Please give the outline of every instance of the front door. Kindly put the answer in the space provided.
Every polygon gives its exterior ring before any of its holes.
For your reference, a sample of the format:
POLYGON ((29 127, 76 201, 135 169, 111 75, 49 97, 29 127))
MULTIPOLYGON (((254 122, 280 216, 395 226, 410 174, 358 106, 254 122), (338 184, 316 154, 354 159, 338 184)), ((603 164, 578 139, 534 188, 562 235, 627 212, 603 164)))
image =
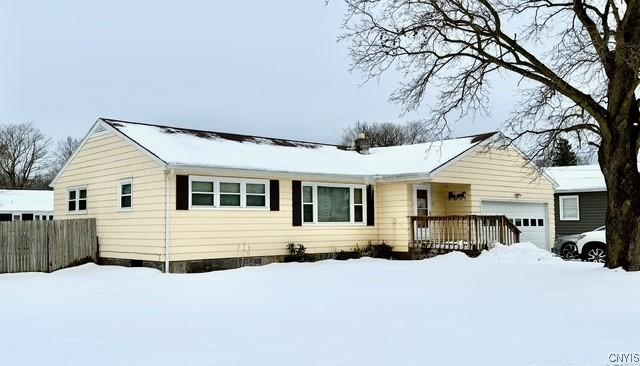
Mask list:
POLYGON ((415 196, 416 204, 416 216, 429 216, 429 190, 424 188, 416 188, 416 198, 415 196))
MULTIPOLYGON (((431 197, 430 186, 414 186, 414 215, 419 216, 429 216, 431 210, 430 205, 431 197)), ((415 238, 422 240, 427 240, 429 236, 428 223, 426 220, 417 220, 415 227, 415 238)))

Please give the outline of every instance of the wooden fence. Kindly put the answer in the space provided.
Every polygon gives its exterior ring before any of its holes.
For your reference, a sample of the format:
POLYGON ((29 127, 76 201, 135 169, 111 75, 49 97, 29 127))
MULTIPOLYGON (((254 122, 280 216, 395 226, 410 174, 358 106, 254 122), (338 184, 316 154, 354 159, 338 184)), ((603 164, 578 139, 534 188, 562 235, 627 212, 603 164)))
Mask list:
POLYGON ((0 273, 31 272, 50 272, 73 265, 97 260, 98 244, 95 219, 75 219, 71 220, 37 221, 24 221, 4 222, 0 223, 0 273))

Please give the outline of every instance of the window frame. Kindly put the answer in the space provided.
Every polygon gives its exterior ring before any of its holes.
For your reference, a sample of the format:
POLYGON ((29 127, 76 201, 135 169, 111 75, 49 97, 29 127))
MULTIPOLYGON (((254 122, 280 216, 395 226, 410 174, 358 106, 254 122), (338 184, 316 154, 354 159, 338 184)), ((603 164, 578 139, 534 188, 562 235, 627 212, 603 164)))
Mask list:
POLYGON ((579 195, 560 195, 559 197, 558 195, 559 203, 559 220, 564 221, 580 221, 580 208, 579 195), (574 217, 567 217, 564 213, 564 200, 567 199, 575 199, 576 201, 576 210, 577 215, 574 217))
POLYGON ((300 198, 302 213, 303 215, 302 226, 367 226, 367 204, 366 185, 362 184, 347 184, 320 182, 302 182, 301 187, 300 198), (319 187, 342 188, 349 188, 349 210, 350 220, 343 222, 318 222, 318 201, 317 188, 319 187), (362 222, 355 222, 355 216, 354 189, 362 189, 362 200, 363 218, 362 222), (308 205, 311 204, 313 207, 313 222, 304 222, 304 204, 308 205), (308 203, 304 203, 304 187, 312 187, 312 203, 308 203))
POLYGON ((79 186, 77 187, 73 187, 66 190, 67 195, 66 196, 66 208, 67 214, 73 215, 77 215, 86 214, 88 210, 88 190, 87 186, 79 186), (85 209, 81 211, 79 207, 80 199, 80 191, 83 190, 87 193, 84 199, 85 203, 85 209), (69 210, 69 202, 72 200, 68 197, 70 192, 75 192, 75 210, 69 210))
MULTIPOLYGON (((269 180, 263 179, 237 178, 189 175, 189 210, 216 210, 220 211, 231 210, 260 211, 270 211, 270 187, 269 180), (214 205, 211 206, 193 205, 192 198, 193 193, 192 188, 192 182, 209 182, 214 184, 213 189, 214 205), (221 206, 220 201, 220 183, 240 183, 240 206, 221 206), (246 188, 246 184, 259 184, 264 185, 265 189, 264 198, 265 196, 265 206, 246 206, 246 199, 247 195, 246 188)), ((249 193, 249 195, 260 195, 262 194, 249 193)), ((221 193, 224 194, 233 194, 231 193, 221 193)))
POLYGON ((133 181, 130 177, 130 179, 121 180, 118 184, 117 206, 119 211, 132 211, 133 209, 133 181), (128 184, 131 186, 131 190, 129 194, 125 195, 130 197, 131 199, 130 206, 128 207, 123 207, 122 204, 122 197, 125 196, 122 191, 123 185, 125 185, 128 184))

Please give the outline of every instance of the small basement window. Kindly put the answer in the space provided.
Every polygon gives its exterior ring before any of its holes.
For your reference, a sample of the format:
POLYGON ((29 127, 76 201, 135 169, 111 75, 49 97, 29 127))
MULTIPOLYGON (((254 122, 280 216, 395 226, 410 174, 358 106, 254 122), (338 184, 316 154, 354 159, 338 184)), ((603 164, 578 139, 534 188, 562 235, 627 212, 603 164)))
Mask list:
POLYGON ((68 212, 73 213, 82 213, 86 212, 87 208, 87 188, 74 188, 68 190, 68 212))
POLYGON ((132 180, 127 180, 119 183, 119 205, 120 209, 124 209, 124 210, 132 208, 132 180))
POLYGON ((579 195, 573 195, 571 196, 559 196, 559 208, 560 210, 559 215, 560 220, 565 221, 576 221, 580 220, 579 213, 579 195))

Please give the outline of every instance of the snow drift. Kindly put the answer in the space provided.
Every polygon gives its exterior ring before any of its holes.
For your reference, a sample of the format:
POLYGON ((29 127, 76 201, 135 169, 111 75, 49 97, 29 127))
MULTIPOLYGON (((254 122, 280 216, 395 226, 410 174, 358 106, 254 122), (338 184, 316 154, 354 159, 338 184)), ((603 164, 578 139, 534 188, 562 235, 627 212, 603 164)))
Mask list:
POLYGON ((0 350, 3 365, 144 365, 232 365, 389 365, 606 365, 610 352, 638 352, 640 319, 640 274, 607 270, 598 264, 560 261, 531 245, 524 243, 508 247, 500 245, 472 260, 459 252, 422 261, 391 261, 372 259, 271 265, 192 275, 166 275, 154 270, 88 265, 48 274, 35 273, 0 275, 0 325, 0 350), (625 316, 608 317, 613 313, 625 316))

